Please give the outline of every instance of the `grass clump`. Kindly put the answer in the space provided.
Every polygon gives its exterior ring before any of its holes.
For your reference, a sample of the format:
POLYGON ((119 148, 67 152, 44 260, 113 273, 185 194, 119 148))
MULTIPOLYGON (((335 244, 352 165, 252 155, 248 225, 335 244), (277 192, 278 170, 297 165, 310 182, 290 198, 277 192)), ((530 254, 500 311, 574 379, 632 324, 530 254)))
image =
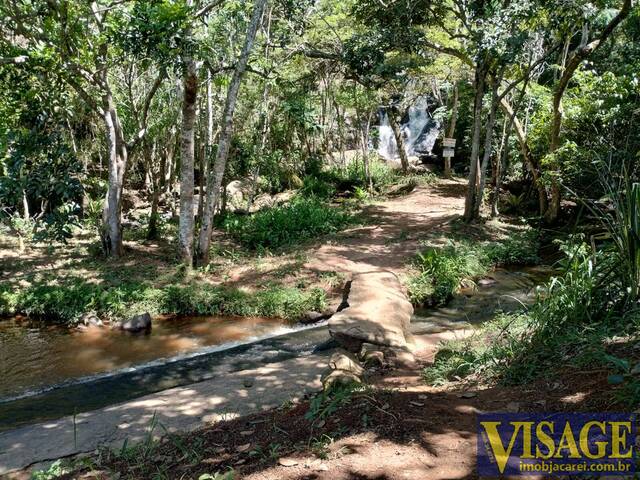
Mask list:
POLYGON ((236 215, 228 215, 223 221, 223 228, 246 247, 254 249, 265 248, 278 248, 293 245, 312 238, 341 230, 355 223, 355 216, 343 208, 330 206, 316 198, 296 198, 290 204, 269 208, 248 216, 236 215))
POLYGON ((139 313, 147 312, 151 314, 254 316, 276 317, 293 320, 299 318, 307 311, 326 309, 325 291, 318 288, 307 290, 273 285, 254 293, 235 288, 206 284, 173 284, 163 287, 153 287, 143 283, 135 282, 113 286, 85 282, 81 278, 58 285, 48 284, 33 285, 17 292, 6 290, 0 291, 0 305, 4 315, 22 314, 35 318, 64 323, 77 323, 84 313, 92 311, 102 318, 113 320, 120 320, 139 313))
POLYGON ((462 281, 484 275, 496 266, 536 264, 539 259, 537 255, 538 247, 538 238, 536 232, 528 231, 515 233, 502 241, 474 242, 467 240, 453 240, 443 247, 431 247, 419 254, 416 263, 419 273, 411 277, 408 282, 410 298, 414 304, 423 305, 443 305, 452 297, 462 281))
POLYGON ((529 310, 518 313, 502 314, 479 329, 476 334, 466 339, 445 343, 437 354, 433 365, 423 372, 428 383, 438 384, 472 375, 484 380, 510 385, 524 384, 543 374, 548 377, 568 366, 580 369, 591 368, 608 368, 611 373, 609 377, 611 385, 621 385, 617 392, 619 399, 633 406, 640 402, 640 379, 632 373, 636 367, 640 372, 640 362, 635 368, 632 360, 619 357, 612 345, 612 339, 625 339, 622 343, 630 346, 637 345, 640 334, 640 318, 635 310, 629 310, 621 283, 616 280, 617 260, 610 252, 594 252, 585 243, 572 243, 562 246, 567 258, 560 264, 564 273, 539 288, 537 299, 529 310))

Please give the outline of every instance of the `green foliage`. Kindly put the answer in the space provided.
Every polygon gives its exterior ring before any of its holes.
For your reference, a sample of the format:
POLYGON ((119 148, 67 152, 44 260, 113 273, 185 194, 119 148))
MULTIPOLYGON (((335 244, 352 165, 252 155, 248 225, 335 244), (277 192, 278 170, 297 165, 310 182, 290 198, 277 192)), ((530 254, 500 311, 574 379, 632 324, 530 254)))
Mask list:
POLYGON ((566 257, 561 264, 564 274, 551 279, 547 284, 539 289, 537 299, 533 306, 525 312, 500 315, 493 321, 486 324, 474 335, 466 339, 446 343, 437 355, 433 366, 426 369, 424 375, 428 382, 438 384, 472 374, 480 375, 484 380, 496 380, 505 384, 524 384, 544 373, 547 377, 567 365, 583 368, 604 366, 614 369, 609 381, 613 385, 624 385, 618 393, 621 399, 631 405, 638 404, 638 382, 632 371, 630 362, 607 353, 609 338, 627 338, 636 343, 640 325, 635 316, 624 313, 624 298, 620 294, 620 285, 613 281, 616 261, 611 255, 591 252, 587 245, 576 241, 561 245, 566 257))
POLYGON ((359 200, 364 200, 372 194, 383 194, 385 190, 393 185, 411 185, 415 186, 431 184, 435 179, 434 174, 414 175, 403 175, 399 170, 395 169, 385 162, 371 157, 369 167, 373 191, 369 192, 369 183, 366 177, 363 163, 360 157, 356 155, 355 160, 345 166, 335 165, 328 169, 313 173, 305 177, 301 195, 313 195, 323 199, 331 199, 339 193, 347 193, 359 200))
POLYGON ((332 385, 332 387, 319 393, 313 397, 310 403, 309 409, 305 415, 305 418, 313 422, 326 420, 328 418, 342 407, 350 403, 356 393, 363 389, 362 385, 356 383, 349 385, 332 385))
POLYGON ((345 209, 330 206, 314 198, 306 199, 298 197, 289 204, 266 209, 249 216, 235 215, 229 215, 224 219, 222 224, 223 228, 244 245, 250 248, 278 248, 293 245, 326 234, 336 232, 354 223, 356 218, 345 209))
POLYGON ((438 386, 444 384, 449 381, 453 381, 467 376, 473 371, 474 365, 478 362, 479 350, 473 348, 466 342, 450 343, 439 349, 434 359, 433 365, 423 371, 423 377, 427 383, 438 386))
POLYGON ((160 63, 166 65, 177 62, 185 52, 193 53, 196 47, 187 32, 190 27, 189 8, 186 2, 169 0, 155 0, 151 1, 137 1, 127 16, 110 16, 110 34, 117 43, 125 50, 141 58, 153 58, 160 63))
POLYGON ((537 254, 538 246, 537 234, 533 231, 525 231, 512 234, 501 241, 483 242, 463 240, 451 241, 444 247, 432 247, 419 254, 415 264, 421 272, 410 278, 408 284, 410 299, 415 304, 443 305, 449 300, 464 279, 471 279, 485 274, 495 266, 536 264, 539 259, 537 254))
POLYGON ((0 314, 8 315, 19 313, 58 322, 76 323, 85 312, 92 311, 103 318, 122 319, 132 315, 147 312, 153 315, 164 314, 262 316, 296 319, 309 310, 320 311, 326 308, 325 292, 320 289, 305 291, 295 288, 272 285, 253 293, 237 289, 206 284, 175 284, 160 288, 140 283, 126 283, 115 286, 105 286, 77 279, 60 285, 38 284, 16 291, 5 288, 0 291, 0 314))
POLYGON ((69 469, 65 467, 61 460, 57 460, 46 469, 33 472, 31 476, 31 480, 52 480, 56 478, 60 477, 69 472, 69 469))
POLYGON ((592 211, 605 227, 613 245, 613 249, 619 260, 619 265, 624 289, 628 292, 627 301, 634 302, 640 298, 640 183, 633 182, 625 167, 618 179, 610 170, 602 174, 600 182, 607 193, 607 200, 611 202, 613 208, 608 211, 595 205, 593 207, 588 204, 592 211))

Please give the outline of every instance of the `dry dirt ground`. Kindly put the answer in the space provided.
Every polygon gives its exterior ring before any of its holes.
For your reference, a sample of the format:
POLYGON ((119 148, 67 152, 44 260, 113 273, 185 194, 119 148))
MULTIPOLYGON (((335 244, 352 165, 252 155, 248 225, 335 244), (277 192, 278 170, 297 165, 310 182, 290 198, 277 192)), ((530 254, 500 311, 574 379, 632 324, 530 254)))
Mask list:
MULTIPOLYGON (((404 273, 413 257, 421 248, 420 244, 429 234, 448 231, 450 222, 462 214, 466 182, 458 179, 448 180, 441 179, 432 185, 421 185, 407 195, 377 200, 364 207, 362 213, 363 225, 307 243, 300 247, 273 252, 250 252, 238 247, 222 233, 216 233, 211 265, 206 272, 195 272, 193 280, 239 287, 252 291, 269 284, 277 284, 302 288, 320 287, 325 289, 333 301, 340 297, 345 278, 352 272, 380 269, 389 269, 399 274, 404 273)), ((119 283, 123 281, 146 281, 152 278, 156 287, 181 280, 176 268, 176 247, 170 232, 160 241, 144 241, 144 227, 126 227, 125 232, 125 254, 119 259, 103 260, 94 235, 86 231, 72 239, 68 245, 53 247, 47 244, 33 244, 24 252, 18 252, 16 243, 8 237, 0 237, 0 283, 8 285, 26 285, 35 281, 57 282, 67 277, 80 278, 98 283, 119 283)))

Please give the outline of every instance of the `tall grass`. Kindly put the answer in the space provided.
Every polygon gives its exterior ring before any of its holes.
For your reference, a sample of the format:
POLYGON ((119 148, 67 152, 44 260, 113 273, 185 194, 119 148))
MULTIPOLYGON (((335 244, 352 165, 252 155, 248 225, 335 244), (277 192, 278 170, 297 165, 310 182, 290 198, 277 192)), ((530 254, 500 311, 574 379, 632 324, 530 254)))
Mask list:
POLYGON ((356 218, 346 209, 329 205, 316 198, 298 198, 286 205, 269 208, 248 216, 238 215, 228 215, 223 221, 223 228, 246 247, 254 249, 261 248, 278 248, 293 245, 318 236, 339 231, 356 222, 356 218))
POLYGON ((515 265, 526 265, 538 263, 539 259, 537 254, 539 243, 537 232, 531 230, 515 233, 501 241, 479 242, 462 239, 449 241, 448 245, 441 247, 432 247, 419 254, 414 265, 419 269, 419 274, 412 276, 407 283, 411 300, 414 304, 423 305, 443 305, 452 297, 463 280, 470 279, 484 275, 496 266, 515 265))
POLYGON ((587 204, 592 211, 605 227, 612 242, 619 260, 620 271, 629 302, 636 302, 640 297, 640 184, 632 180, 627 169, 623 168, 621 174, 615 175, 608 166, 604 171, 600 171, 600 182, 607 193, 607 200, 611 201, 613 208, 608 210, 591 203, 587 204))

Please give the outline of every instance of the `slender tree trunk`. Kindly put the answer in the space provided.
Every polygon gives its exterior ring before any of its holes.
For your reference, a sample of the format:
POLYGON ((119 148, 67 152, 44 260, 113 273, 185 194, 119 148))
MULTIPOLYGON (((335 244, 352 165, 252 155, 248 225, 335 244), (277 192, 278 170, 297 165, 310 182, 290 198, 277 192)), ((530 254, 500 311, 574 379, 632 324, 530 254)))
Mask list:
MULTIPOLYGON (((206 146, 201 144, 198 149, 197 148, 198 153, 197 157, 199 174, 198 183, 198 189, 199 193, 198 198, 197 217, 201 224, 204 210, 205 188, 204 189, 205 184, 207 167, 207 163, 209 163, 205 160, 206 154, 206 146)), ((196 224, 196 229, 198 228, 196 224)))
POLYGON ((548 201, 547 193, 540 177, 540 168, 531 151, 528 144, 526 132, 508 101, 504 97, 501 101, 501 106, 505 114, 513 118, 513 125, 519 143, 524 165, 530 172, 532 176, 534 185, 538 192, 539 210, 540 215, 544 215, 547 209, 548 201))
POLYGON ((371 120, 371 112, 367 112, 366 120, 363 119, 361 129, 361 142, 363 157, 363 164, 364 168, 365 178, 369 192, 373 192, 373 186, 371 172, 370 168, 369 149, 369 135, 371 120))
POLYGON ((28 200, 26 193, 26 191, 23 187, 22 192, 22 197, 23 215, 23 219, 27 222, 30 218, 30 212, 28 200))
POLYGON ((214 164, 208 175, 206 202, 198 242, 198 264, 207 265, 209 261, 209 254, 214 212, 219 199, 221 187, 226 167, 233 131, 233 121, 236 103, 241 82, 256 35, 267 0, 255 0, 250 24, 248 28, 243 48, 235 68, 228 90, 222 121, 222 127, 214 164))
POLYGON ((502 172, 508 158, 509 140, 513 123, 509 116, 505 115, 503 126, 502 137, 499 150, 496 156, 493 171, 493 192, 491 200, 491 217, 494 218, 499 215, 499 195, 501 186, 502 172))
MULTIPOLYGON (((447 136, 449 138, 455 138, 455 130, 457 122, 458 113, 459 97, 459 92, 458 83, 456 82, 454 86, 453 97, 452 110, 451 117, 448 129, 447 136)), ((444 174, 445 178, 451 178, 452 174, 451 171, 451 157, 445 157, 444 174)))
MULTIPOLYGON (((156 240, 159 234, 158 227, 158 208, 162 179, 162 167, 156 168, 157 154, 155 145, 151 145, 145 139, 143 146, 143 153, 145 162, 150 179, 151 193, 151 208, 146 238, 149 240, 156 240)), ((161 163, 165 162, 162 159, 161 163)))
POLYGON ((195 60, 188 58, 185 62, 183 82, 182 126, 181 139, 180 200, 179 241, 180 255, 183 264, 190 268, 193 263, 194 219, 194 167, 195 145, 195 126, 198 83, 197 68, 195 60))
POLYGON ((491 156, 495 122, 498 103, 498 88, 499 80, 493 82, 492 93, 489 115, 485 129, 485 139, 483 157, 480 170, 479 182, 477 186, 477 191, 475 199, 473 218, 475 220, 480 217, 480 212, 484 199, 484 192, 486 181, 486 174, 491 156))
POLYGON ((474 217, 474 210, 477 192, 476 185, 478 185, 480 180, 480 142, 482 122, 482 109, 485 92, 486 71, 482 63, 476 66, 475 75, 475 89, 474 106, 471 147, 470 168, 468 184, 468 188, 465 201, 464 220, 471 223, 474 217))
POLYGON ((404 145, 404 141, 401 130, 396 118, 396 109, 392 107, 387 110, 389 123, 394 135, 403 173, 408 173, 409 163, 406 151, 404 145))
POLYGON ((122 253, 121 204, 124 175, 127 159, 127 150, 118 116, 113 103, 111 93, 107 92, 104 96, 104 113, 103 118, 107 133, 108 161, 109 179, 103 214, 103 226, 101 230, 101 237, 104 250, 107 256, 120 257, 122 253))

